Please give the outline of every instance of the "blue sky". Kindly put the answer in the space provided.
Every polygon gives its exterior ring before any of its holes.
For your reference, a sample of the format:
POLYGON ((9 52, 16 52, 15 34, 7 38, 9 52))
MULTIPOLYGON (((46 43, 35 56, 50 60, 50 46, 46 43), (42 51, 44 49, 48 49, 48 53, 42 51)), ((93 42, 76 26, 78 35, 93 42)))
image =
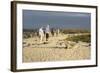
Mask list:
POLYGON ((91 25, 91 14, 89 13, 75 12, 65 12, 51 11, 46 11, 32 10, 23 10, 23 25, 24 29, 29 29, 40 28, 41 26, 45 27, 48 23, 52 29, 52 27, 57 28, 61 28, 76 29, 90 29, 91 25))

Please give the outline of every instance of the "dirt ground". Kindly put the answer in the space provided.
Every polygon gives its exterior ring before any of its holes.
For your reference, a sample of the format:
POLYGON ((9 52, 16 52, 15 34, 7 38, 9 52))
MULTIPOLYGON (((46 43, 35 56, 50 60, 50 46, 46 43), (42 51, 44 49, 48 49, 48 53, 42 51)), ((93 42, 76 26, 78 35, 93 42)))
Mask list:
POLYGON ((67 60, 65 61, 70 60, 81 60, 90 59, 91 55, 90 52, 91 54, 91 46, 87 45, 90 43, 81 42, 77 42, 77 43, 69 41, 66 41, 65 43, 64 39, 70 36, 68 35, 58 35, 60 36, 56 36, 52 37, 52 35, 46 43, 45 39, 43 42, 40 42, 38 37, 34 37, 26 39, 23 40, 23 52, 22 54, 23 58, 23 62, 40 62, 44 61, 42 62, 47 61, 62 61, 67 60))

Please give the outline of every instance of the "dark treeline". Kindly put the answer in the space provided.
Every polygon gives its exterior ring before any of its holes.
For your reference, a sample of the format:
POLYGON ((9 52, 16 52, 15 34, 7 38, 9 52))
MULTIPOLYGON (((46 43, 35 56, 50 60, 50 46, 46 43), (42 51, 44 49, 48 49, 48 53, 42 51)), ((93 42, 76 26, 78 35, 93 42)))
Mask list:
POLYGON ((60 31, 63 33, 68 34, 81 33, 90 33, 90 31, 89 30, 81 29, 61 29, 60 31))
POLYGON ((23 32, 37 32, 39 30, 37 29, 23 29, 23 32))
MULTIPOLYGON (((67 29, 55 28, 51 28, 52 31, 52 29, 55 30, 59 29, 61 31, 59 32, 66 33, 90 33, 90 30, 82 29, 67 29)), ((35 29, 23 29, 23 32, 38 32, 39 30, 39 28, 35 29)))

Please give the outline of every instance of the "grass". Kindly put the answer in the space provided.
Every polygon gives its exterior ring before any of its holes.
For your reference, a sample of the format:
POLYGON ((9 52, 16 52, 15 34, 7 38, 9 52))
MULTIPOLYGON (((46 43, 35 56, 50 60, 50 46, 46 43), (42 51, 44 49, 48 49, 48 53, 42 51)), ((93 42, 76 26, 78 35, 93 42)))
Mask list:
POLYGON ((79 41, 86 42, 90 43, 91 41, 91 35, 89 34, 85 35, 80 35, 67 38, 66 39, 66 40, 71 41, 78 42, 79 41))

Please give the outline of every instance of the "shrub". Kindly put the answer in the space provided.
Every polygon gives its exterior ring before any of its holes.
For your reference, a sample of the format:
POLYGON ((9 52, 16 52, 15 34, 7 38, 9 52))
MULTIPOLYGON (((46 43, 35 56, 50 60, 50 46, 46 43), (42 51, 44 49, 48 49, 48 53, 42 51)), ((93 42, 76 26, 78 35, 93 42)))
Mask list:
POLYGON ((89 34, 87 35, 80 35, 67 38, 66 39, 66 40, 71 41, 78 42, 79 41, 86 42, 90 43, 91 41, 91 35, 89 34))

